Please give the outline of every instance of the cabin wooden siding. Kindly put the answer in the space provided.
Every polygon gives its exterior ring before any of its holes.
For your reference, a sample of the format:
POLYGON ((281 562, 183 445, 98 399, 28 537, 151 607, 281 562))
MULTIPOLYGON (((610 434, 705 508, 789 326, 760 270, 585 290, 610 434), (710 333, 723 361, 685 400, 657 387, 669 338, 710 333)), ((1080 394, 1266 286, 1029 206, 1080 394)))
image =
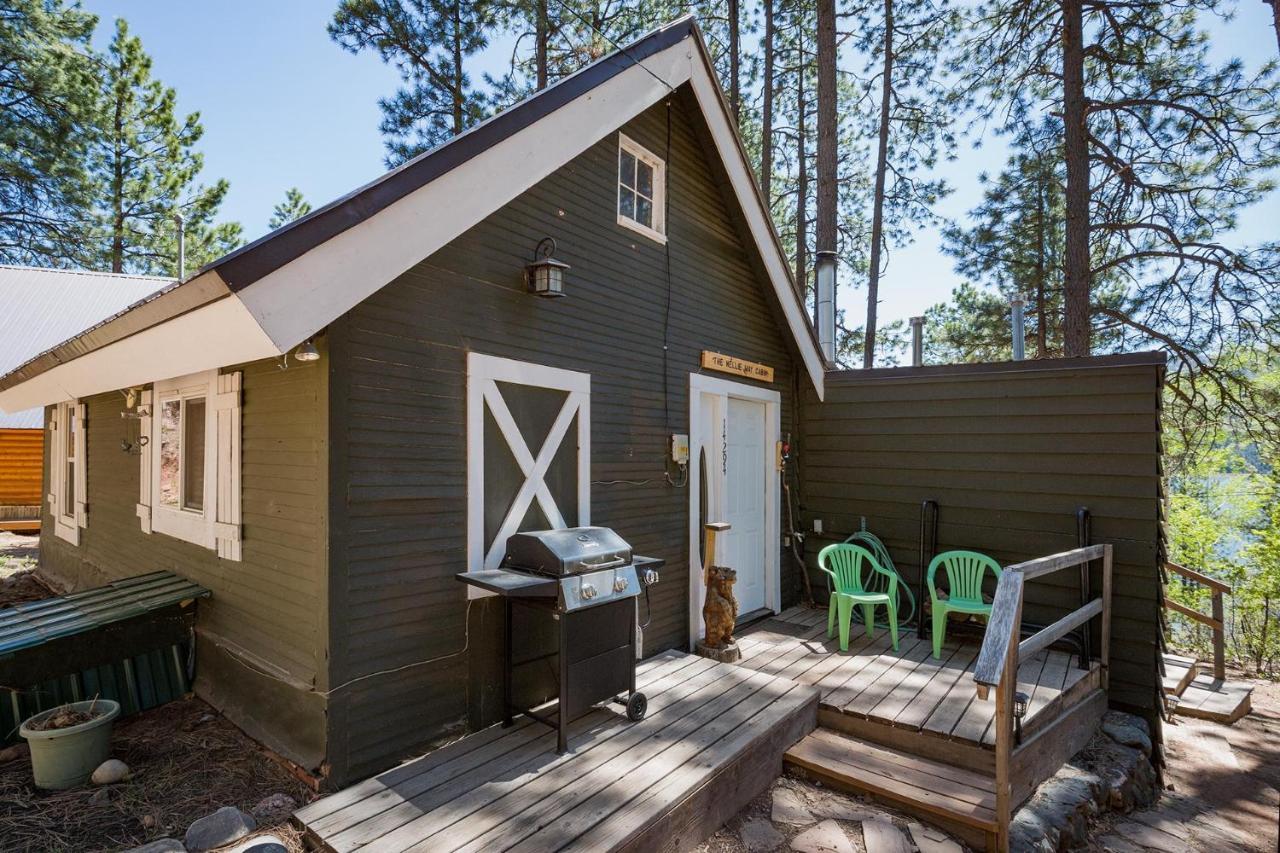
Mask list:
MULTIPOLYGON (((42 503, 42 489, 43 429, 0 429, 0 507, 27 507, 38 508, 42 503)), ((7 517, 0 512, 0 521, 7 517)))
POLYGON ((164 569, 206 586, 213 593, 198 606, 196 692, 262 743, 309 769, 319 768, 325 756, 325 700, 317 692, 325 689, 327 513, 327 372, 322 364, 293 363, 284 371, 274 359, 224 369, 242 371, 242 562, 219 560, 214 551, 159 533, 143 534, 136 512, 140 472, 139 456, 121 451, 121 439, 138 439, 138 421, 121 419, 125 401, 118 390, 85 399, 88 515, 78 548, 55 536, 46 503, 41 546, 41 567, 76 591, 116 579, 164 569))
MULTIPOLYGON (((811 530, 814 518, 823 520, 825 536, 809 535, 805 550, 812 565, 820 548, 857 530, 864 516, 868 529, 884 539, 901 573, 914 584, 919 580, 920 506, 928 498, 939 503, 938 549, 967 548, 989 553, 1004 565, 1077 547, 1076 509, 1086 507, 1091 511, 1093 542, 1115 545, 1110 701, 1154 715, 1160 682, 1157 660, 1159 650, 1161 477, 1159 419, 1162 367, 1145 354, 1084 362, 1056 369, 1046 361, 1014 364, 828 373, 826 403, 806 396, 803 409, 802 484, 804 525, 811 530)), ((1080 605, 1078 574, 1069 570, 1027 585, 1025 620, 1044 625, 1080 605)), ((816 590, 826 588, 817 571, 811 570, 816 590)), ((1094 568, 1093 592, 1100 592, 1099 568, 1094 568)))
MULTIPOLYGON (((782 431, 791 431, 796 366, 775 316, 767 283, 758 275, 704 150, 691 112, 677 96, 672 99, 669 153, 666 108, 656 105, 621 130, 667 161, 669 213, 667 247, 616 223, 618 135, 612 134, 352 310, 327 330, 333 362, 332 677, 336 685, 382 672, 338 689, 331 704, 334 733, 330 757, 335 782, 364 776, 414 754, 433 739, 497 720, 502 621, 494 598, 467 603, 466 590, 453 576, 466 568, 466 357, 472 351, 591 374, 591 521, 614 528, 640 552, 668 560, 652 596, 653 620, 644 636, 644 655, 688 646, 688 490, 664 484, 664 473, 679 474, 669 462, 669 435, 689 432, 688 374, 699 371, 701 350, 716 350, 776 367, 774 388, 782 393, 782 431), (540 240, 549 235, 558 241, 557 258, 569 264, 564 299, 541 299, 526 293, 522 271, 540 240), (664 326, 669 320, 669 349, 664 360, 664 326)), ((800 573, 783 557, 783 601, 794 601, 800 573)))

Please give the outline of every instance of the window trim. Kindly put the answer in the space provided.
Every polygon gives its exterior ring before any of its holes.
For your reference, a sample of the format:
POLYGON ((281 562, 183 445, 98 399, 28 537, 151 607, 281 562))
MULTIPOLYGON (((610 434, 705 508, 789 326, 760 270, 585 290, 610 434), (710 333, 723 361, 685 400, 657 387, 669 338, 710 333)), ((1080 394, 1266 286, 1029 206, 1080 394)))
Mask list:
POLYGON ((618 224, 643 235, 661 244, 666 244, 668 239, 666 235, 666 162, 623 133, 619 133, 618 154, 615 158, 616 168, 620 170, 621 153, 625 151, 640 161, 650 166, 654 172, 654 185, 653 208, 654 226, 650 227, 630 217, 625 216, 621 211, 621 202, 623 187, 620 171, 615 176, 616 191, 615 208, 618 224))
MULTIPOLYGON (((207 371, 155 382, 152 389, 150 455, 151 531, 161 533, 211 549, 216 548, 217 482, 217 425, 216 396, 218 388, 218 370, 207 371), (203 399, 205 407, 204 420, 205 433, 202 508, 199 512, 181 507, 181 497, 177 508, 162 504, 160 487, 161 469, 160 455, 162 443, 160 421, 160 413, 165 402, 176 397, 180 400, 203 399)), ((179 483, 184 480, 181 464, 178 473, 179 483)), ((185 437, 185 427, 180 425, 179 438, 185 437)))
POLYGON ((79 529, 86 525, 85 496, 83 492, 87 480, 85 468, 86 447, 85 434, 85 407, 77 400, 59 402, 54 405, 50 460, 50 492, 48 496, 55 535, 73 545, 79 546, 79 529), (66 432, 74 418, 78 425, 72 435, 74 457, 68 458, 66 432), (67 463, 74 460, 76 468, 70 483, 67 482, 67 463), (64 512, 68 497, 72 500, 73 510, 71 514, 64 512))

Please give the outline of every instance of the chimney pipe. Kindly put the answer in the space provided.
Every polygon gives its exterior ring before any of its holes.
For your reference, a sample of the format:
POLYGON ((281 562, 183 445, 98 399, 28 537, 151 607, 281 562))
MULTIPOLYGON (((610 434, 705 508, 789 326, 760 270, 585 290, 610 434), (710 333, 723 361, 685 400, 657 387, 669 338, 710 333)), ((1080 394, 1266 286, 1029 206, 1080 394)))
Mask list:
POLYGON ((912 334, 911 352, 912 356, 912 366, 917 367, 923 365, 923 328, 925 321, 925 316, 917 316, 909 318, 912 334))
POLYGON ((181 212, 174 213, 174 220, 177 226, 178 246, 177 278, 179 282, 185 280, 185 221, 181 212))
POLYGON ((1024 311, 1025 301, 1022 293, 1018 292, 1013 294, 1010 300, 1012 325, 1012 358, 1017 362, 1025 359, 1025 316, 1024 311))
POLYGON ((835 362, 835 307, 836 253, 828 250, 816 251, 816 264, 815 275, 816 285, 817 331, 822 354, 830 362, 835 362))

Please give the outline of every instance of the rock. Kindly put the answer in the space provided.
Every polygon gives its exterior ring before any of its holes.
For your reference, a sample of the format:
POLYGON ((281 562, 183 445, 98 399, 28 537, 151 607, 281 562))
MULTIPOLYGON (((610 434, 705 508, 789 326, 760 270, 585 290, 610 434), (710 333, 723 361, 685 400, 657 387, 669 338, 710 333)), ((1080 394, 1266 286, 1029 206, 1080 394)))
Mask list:
POLYGON ((162 838, 132 849, 125 853, 184 853, 185 848, 181 842, 171 838, 162 838))
POLYGON ((148 814, 141 817, 141 822, 144 829, 153 829, 156 825, 157 821, 154 815, 148 814))
POLYGON ((280 839, 273 835, 262 835, 248 840, 231 850, 230 853, 289 853, 288 849, 280 839))
POLYGON ((299 803, 291 796, 283 793, 275 793, 261 800, 249 811, 260 825, 278 823, 288 819, 297 808, 299 803))
POLYGON ((109 802, 110 798, 110 792, 108 788, 103 787, 93 793, 90 798, 90 802, 97 805, 109 802))
POLYGON ((941 830, 915 822, 907 824, 913 841, 921 853, 963 853, 963 847, 941 830))
POLYGON ((797 791, 784 787, 775 787, 772 797, 771 819, 776 823, 804 826, 814 823, 814 818, 807 808, 802 797, 797 791))
POLYGON ((1148 726, 1144 720, 1134 715, 1116 711, 1107 711, 1103 718, 1101 727, 1103 732, 1116 742, 1126 746, 1141 750, 1146 756, 1150 756, 1152 752, 1152 743, 1148 726))
POLYGON ((792 839, 791 848, 798 853, 855 853, 854 846, 836 820, 824 820, 792 839))
POLYGON ((912 849, 903 833, 889 821, 885 819, 863 821, 862 826, 865 846, 868 853, 912 853, 912 849))
POLYGON ((194 851, 204 851, 230 844, 246 836, 256 829, 256 823, 252 816, 232 807, 223 807, 191 824, 184 837, 184 843, 187 850, 194 851))
POLYGON ((835 794, 820 793, 810 797, 810 806, 813 813, 820 818, 828 818, 852 822, 859 822, 883 817, 883 813, 871 807, 848 799, 835 794))
POLYGON ((743 822, 739 830, 738 836, 748 853, 758 853, 762 851, 772 851, 778 849, 786 840, 784 835, 775 828, 771 822, 762 818, 752 818, 743 822))
POLYGON ((29 746, 25 743, 19 743, 0 749, 0 764, 7 763, 19 759, 26 758, 29 754, 29 746))
POLYGON ((117 759, 108 759, 95 769, 90 780, 94 785, 104 785, 115 784, 129 779, 131 775, 128 765, 117 759))

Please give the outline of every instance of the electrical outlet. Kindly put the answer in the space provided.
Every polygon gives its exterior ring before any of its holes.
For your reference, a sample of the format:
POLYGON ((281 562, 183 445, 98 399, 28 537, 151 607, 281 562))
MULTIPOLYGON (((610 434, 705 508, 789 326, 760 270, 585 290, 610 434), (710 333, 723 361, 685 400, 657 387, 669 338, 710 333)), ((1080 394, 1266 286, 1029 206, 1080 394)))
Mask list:
POLYGON ((816 517, 813 521, 813 532, 816 534, 822 534, 824 529, 823 524, 823 520, 816 517))
POLYGON ((671 453, 672 459, 676 464, 683 465, 688 463, 690 454, 689 441, 689 436, 686 434, 671 434, 671 453))
POLYGON ((783 546, 789 548, 791 547, 791 537, 788 535, 783 535, 783 546))

